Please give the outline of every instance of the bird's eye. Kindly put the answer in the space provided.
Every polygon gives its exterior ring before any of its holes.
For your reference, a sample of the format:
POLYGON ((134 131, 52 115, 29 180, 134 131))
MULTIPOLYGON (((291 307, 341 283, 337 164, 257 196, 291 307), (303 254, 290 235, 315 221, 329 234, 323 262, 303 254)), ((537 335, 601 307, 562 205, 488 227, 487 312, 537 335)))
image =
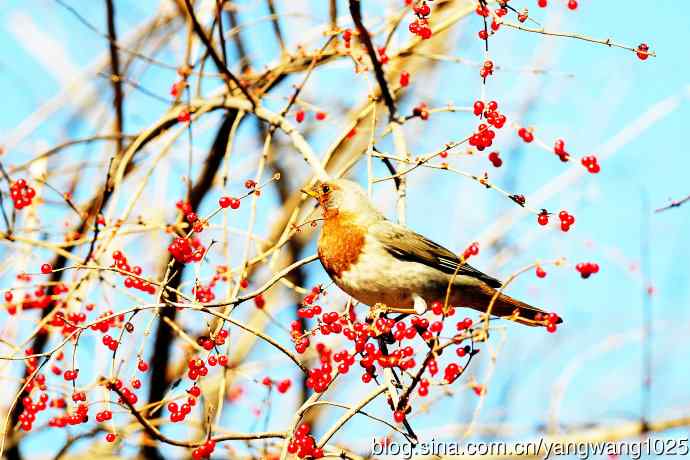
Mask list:
POLYGON ((321 188, 322 189, 322 193, 329 193, 330 191, 330 186, 327 184, 323 184, 321 188))

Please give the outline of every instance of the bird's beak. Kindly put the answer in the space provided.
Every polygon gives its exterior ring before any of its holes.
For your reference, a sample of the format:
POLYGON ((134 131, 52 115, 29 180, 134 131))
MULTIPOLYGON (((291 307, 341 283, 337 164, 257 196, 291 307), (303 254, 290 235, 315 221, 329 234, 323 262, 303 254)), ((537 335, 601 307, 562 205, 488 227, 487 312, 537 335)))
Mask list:
POLYGON ((303 193, 313 198, 318 200, 319 196, 318 195, 315 191, 307 189, 301 189, 302 193, 303 193))

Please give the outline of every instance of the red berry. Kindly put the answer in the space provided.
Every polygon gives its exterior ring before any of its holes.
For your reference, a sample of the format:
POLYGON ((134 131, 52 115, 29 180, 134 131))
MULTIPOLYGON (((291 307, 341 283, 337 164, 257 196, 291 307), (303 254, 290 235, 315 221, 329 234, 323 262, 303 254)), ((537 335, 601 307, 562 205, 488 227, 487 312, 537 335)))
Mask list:
POLYGON ((190 121, 191 117, 189 111, 185 109, 181 110, 177 117, 178 122, 182 123, 186 123, 190 121))
POLYGON ((266 302, 265 301, 264 297, 260 294, 258 294, 254 299, 255 306, 259 309, 265 308, 264 307, 266 302))
POLYGON ((394 411, 393 416, 394 419, 396 423, 401 423, 404 421, 405 417, 405 413, 402 411, 397 410, 399 411, 394 411))
POLYGON ((482 114, 484 110, 484 103, 481 101, 476 101, 473 106, 473 111, 474 115, 478 116, 482 114))
POLYGON ((409 85, 410 79, 410 75, 407 71, 403 71, 400 76, 400 85, 403 87, 405 87, 409 85))
POLYGON ((46 263, 41 266, 41 272, 44 274, 48 274, 52 272, 53 270, 52 264, 46 263))
POLYGON ((649 48, 649 47, 646 43, 642 43, 638 46, 636 54, 640 60, 646 60, 649 56, 648 52, 649 48))
POLYGON ((432 36, 432 32, 430 28, 425 26, 419 29, 419 36, 423 39, 428 39, 432 36))
POLYGON ((540 278, 544 278, 545 277, 547 273, 545 272, 541 266, 537 266, 536 269, 536 276, 540 278))
POLYGON ((547 6, 547 0, 538 0, 537 4, 538 4, 539 7, 544 8, 547 6))
POLYGON ((302 123, 303 122, 305 117, 305 112, 301 109, 297 111, 295 115, 295 118, 298 123, 302 123))
POLYGON ((573 10, 577 9, 578 5, 578 4, 577 0, 569 0, 567 5, 570 10, 573 10))
POLYGON ((116 439, 116 435, 113 433, 108 433, 106 436, 106 441, 110 443, 114 442, 116 439))

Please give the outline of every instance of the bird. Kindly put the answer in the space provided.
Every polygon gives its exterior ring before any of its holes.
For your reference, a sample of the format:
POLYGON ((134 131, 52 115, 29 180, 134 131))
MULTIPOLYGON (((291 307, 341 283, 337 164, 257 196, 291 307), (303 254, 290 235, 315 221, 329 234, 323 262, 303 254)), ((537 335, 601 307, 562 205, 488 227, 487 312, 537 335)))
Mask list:
POLYGON ((390 311, 422 315, 435 302, 444 302, 450 284, 450 292, 447 306, 471 308, 485 314, 492 300, 496 296, 490 315, 505 318, 529 326, 547 326, 551 323, 559 323, 563 320, 556 315, 518 300, 501 292, 502 282, 474 268, 451 251, 404 226, 390 221, 371 202, 366 193, 356 182, 345 179, 317 181, 312 187, 301 191, 317 200, 322 222, 318 245, 318 257, 323 267, 334 283, 355 300, 371 307, 381 305, 390 311))

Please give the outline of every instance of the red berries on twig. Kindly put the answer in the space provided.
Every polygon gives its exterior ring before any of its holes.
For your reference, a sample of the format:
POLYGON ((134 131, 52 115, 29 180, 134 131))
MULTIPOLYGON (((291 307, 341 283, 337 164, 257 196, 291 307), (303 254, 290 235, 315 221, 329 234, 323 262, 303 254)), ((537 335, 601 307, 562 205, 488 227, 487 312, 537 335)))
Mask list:
POLYGON ((587 262, 583 263, 579 263, 576 265, 576 269, 584 280, 594 273, 598 273, 599 269, 599 265, 595 263, 587 262))

